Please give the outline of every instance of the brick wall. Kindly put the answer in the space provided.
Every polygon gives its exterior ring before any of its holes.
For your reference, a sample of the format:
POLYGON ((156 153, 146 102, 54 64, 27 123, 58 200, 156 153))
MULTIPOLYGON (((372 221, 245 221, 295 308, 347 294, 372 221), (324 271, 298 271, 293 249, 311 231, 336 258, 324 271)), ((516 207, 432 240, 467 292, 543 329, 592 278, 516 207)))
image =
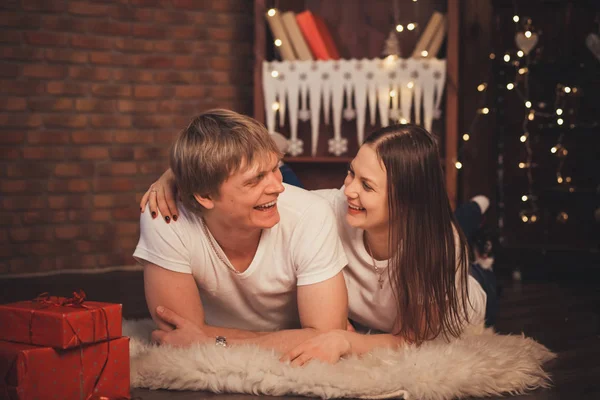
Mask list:
POLYGON ((125 0, 104 1, 4 0, 0 4, 0 274, 36 272, 78 268, 87 269, 135 264, 131 256, 139 236, 139 199, 149 184, 166 168, 168 148, 173 137, 189 120, 192 115, 208 108, 219 106, 245 113, 252 112, 252 78, 253 2, 245 0, 125 0))

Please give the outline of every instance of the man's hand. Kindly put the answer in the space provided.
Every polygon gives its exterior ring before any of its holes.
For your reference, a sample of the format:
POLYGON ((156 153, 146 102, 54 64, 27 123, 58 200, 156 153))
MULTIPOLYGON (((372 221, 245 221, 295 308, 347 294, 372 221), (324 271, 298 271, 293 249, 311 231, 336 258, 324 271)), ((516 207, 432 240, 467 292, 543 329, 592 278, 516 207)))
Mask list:
POLYGON ((196 325, 190 321, 180 316, 171 310, 159 305, 156 310, 156 315, 162 320, 175 328, 171 331, 159 330, 152 331, 152 340, 162 345, 164 344, 178 347, 186 347, 196 343, 204 343, 214 341, 214 338, 208 336, 196 325))
POLYGON ((351 345, 341 330, 336 330, 323 333, 304 342, 289 352, 281 358, 281 361, 291 361, 291 366, 302 366, 311 360, 316 359, 326 363, 333 364, 337 362, 342 357, 351 352, 351 345))

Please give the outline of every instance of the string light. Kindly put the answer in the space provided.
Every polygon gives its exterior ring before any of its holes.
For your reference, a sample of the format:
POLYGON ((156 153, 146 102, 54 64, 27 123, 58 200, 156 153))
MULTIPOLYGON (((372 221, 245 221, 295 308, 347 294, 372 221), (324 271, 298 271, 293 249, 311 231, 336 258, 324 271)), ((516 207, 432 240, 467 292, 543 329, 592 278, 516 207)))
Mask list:
POLYGON ((409 83, 408 81, 407 88, 412 89, 414 86, 414 82, 410 81, 409 83))
POLYGON ((562 118, 558 118, 557 120, 557 124, 560 126, 563 125, 564 122, 562 118))
POLYGON ((462 164, 460 161, 457 161, 455 164, 456 169, 461 169, 463 165, 462 164))
POLYGON ((518 15, 514 15, 513 17, 513 21, 516 23, 520 22, 519 21, 519 17, 518 15))
POLYGON ((522 57, 524 56, 524 52, 521 50, 520 49, 517 53, 518 57, 522 57))
POLYGON ((535 118, 535 111, 531 110, 528 115, 528 119, 529 121, 533 121, 535 118))
POLYGON ((508 91, 509 90, 512 90, 514 88, 514 84, 512 83, 508 83, 506 87, 508 91))
POLYGON ((403 25, 399 24, 396 27, 397 32, 403 32, 404 28, 403 25))
POLYGON ((527 164, 522 162, 521 161, 518 165, 519 168, 522 169, 526 168, 527 164))
POLYGON ((401 118, 400 121, 401 124, 406 124, 408 123, 407 119, 403 118, 401 118))
POLYGON ((525 103, 525 107, 527 108, 531 108, 532 104, 530 101, 526 101, 525 103))
POLYGON ((495 57, 495 53, 490 53, 489 56, 490 59, 493 60, 494 60, 496 56, 495 57))
POLYGON ((279 76, 279 72, 275 70, 274 69, 271 73, 271 75, 273 78, 277 78, 279 76))
POLYGON ((505 54, 503 58, 506 63, 507 61, 507 64, 510 60, 511 59, 509 54, 505 54))
POLYGON ((479 92, 483 92, 487 87, 487 83, 482 83, 478 85, 477 89, 479 92))
POLYGON ((465 142, 468 141, 469 141, 470 137, 471 136, 467 133, 464 133, 462 137, 465 142))
POLYGON ((489 108, 485 107, 480 109, 477 111, 479 114, 488 114, 489 112, 489 108))
POLYGON ((269 17, 273 17, 276 13, 277 12, 276 9, 273 8, 268 10, 267 14, 269 17))
POLYGON ((528 137, 529 134, 527 132, 521 136, 520 139, 521 142, 524 143, 527 141, 528 137))
POLYGON ((524 34, 526 38, 531 38, 532 34, 531 31, 527 30, 524 34))
POLYGON ((274 44, 276 45, 274 46, 280 47, 282 45, 282 41, 279 39, 275 39, 274 44))
POLYGON ((567 86, 565 88, 564 86, 564 91, 565 93, 569 93, 571 92, 571 88, 567 86))
POLYGON ((523 67, 518 70, 518 72, 521 76, 522 75, 526 74, 528 72, 528 68, 524 67, 523 67))
POLYGON ((423 57, 427 57, 428 56, 428 52, 427 50, 423 50, 421 53, 422 58, 423 57))
POLYGON ((416 24, 414 23, 411 23, 407 24, 407 29, 410 31, 414 30, 416 26, 416 24))
POLYGON ((274 111, 278 111, 280 108, 280 103, 278 102, 274 102, 272 105, 272 110, 274 111))

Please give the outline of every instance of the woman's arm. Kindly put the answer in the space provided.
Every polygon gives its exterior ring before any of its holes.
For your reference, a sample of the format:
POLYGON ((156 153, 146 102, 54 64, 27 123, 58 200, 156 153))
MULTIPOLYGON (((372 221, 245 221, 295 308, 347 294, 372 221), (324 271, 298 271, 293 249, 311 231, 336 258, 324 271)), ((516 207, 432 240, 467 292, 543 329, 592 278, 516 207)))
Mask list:
POLYGON ((159 179, 152 184, 143 196, 140 202, 140 211, 143 213, 146 208, 146 205, 149 204, 149 209, 153 218, 157 216, 158 210, 168 224, 171 220, 176 221, 178 217, 178 211, 175 200, 176 194, 176 188, 175 179, 172 171, 169 167, 159 179))

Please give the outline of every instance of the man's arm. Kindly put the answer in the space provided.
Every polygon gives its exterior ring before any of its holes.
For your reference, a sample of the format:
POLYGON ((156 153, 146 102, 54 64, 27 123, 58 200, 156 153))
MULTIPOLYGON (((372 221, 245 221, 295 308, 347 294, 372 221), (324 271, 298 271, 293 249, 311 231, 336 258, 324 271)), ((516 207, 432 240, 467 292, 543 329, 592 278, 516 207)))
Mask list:
POLYGON ((324 281, 308 285, 298 286, 297 293, 298 307, 301 324, 303 328, 313 328, 317 330, 325 331, 335 329, 346 329, 348 314, 348 295, 342 270, 333 277, 324 281))
POLYGON ((205 324, 204 311, 196 283, 192 274, 171 271, 146 261, 144 265, 144 281, 146 301, 153 319, 161 330, 169 332, 175 328, 166 322, 155 312, 159 305, 173 311, 178 315, 199 327, 206 335, 214 337, 219 336, 225 336, 229 339, 257 337, 265 333, 226 328, 214 327, 205 324))

